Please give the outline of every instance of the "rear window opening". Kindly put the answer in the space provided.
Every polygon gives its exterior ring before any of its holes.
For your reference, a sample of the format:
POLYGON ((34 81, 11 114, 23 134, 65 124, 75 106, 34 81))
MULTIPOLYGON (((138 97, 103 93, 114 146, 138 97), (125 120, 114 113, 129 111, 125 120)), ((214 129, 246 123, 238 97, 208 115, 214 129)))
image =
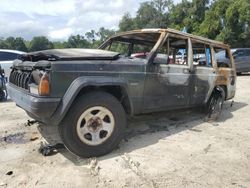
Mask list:
POLYGON ((215 55, 215 59, 217 63, 217 67, 226 67, 231 68, 232 66, 229 54, 229 51, 227 49, 221 48, 216 47, 215 49, 214 47, 215 55))
POLYGON ((210 46, 203 43, 192 41, 193 58, 193 64, 194 66, 207 67, 212 67, 212 59, 211 50, 210 46))

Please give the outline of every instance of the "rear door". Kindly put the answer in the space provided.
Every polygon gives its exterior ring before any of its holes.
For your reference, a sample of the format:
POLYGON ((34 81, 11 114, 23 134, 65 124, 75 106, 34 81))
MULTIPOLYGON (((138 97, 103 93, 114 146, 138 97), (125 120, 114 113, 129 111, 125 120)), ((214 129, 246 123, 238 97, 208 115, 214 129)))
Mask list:
POLYGON ((213 64, 212 57, 212 47, 202 42, 196 41, 192 41, 193 61, 193 71, 192 69, 193 77, 193 82, 192 89, 190 94, 191 96, 190 105, 195 106, 200 105, 205 103, 208 95, 211 91, 213 88, 216 78, 216 72, 213 64))

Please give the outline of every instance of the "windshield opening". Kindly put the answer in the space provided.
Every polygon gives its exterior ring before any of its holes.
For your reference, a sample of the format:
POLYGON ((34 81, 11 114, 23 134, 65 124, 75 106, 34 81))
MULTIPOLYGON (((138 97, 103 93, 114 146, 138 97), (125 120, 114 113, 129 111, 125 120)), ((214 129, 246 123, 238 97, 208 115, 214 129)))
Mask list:
POLYGON ((102 49, 119 53, 122 56, 132 58, 139 58, 146 59, 148 55, 158 40, 160 36, 160 33, 132 33, 134 34, 129 34, 115 37, 110 39, 110 40, 100 47, 100 49, 102 49))

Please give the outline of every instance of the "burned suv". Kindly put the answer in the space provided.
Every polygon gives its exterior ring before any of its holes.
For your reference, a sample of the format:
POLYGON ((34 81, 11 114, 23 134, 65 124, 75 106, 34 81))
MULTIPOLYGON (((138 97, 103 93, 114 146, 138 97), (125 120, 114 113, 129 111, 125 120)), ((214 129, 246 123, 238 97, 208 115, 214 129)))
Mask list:
POLYGON ((205 106, 209 113, 209 117, 217 118, 224 101, 233 98, 235 94, 236 74, 232 55, 229 47, 223 43, 211 40, 170 29, 144 29, 118 34, 110 38, 97 49, 57 49, 34 52, 22 55, 19 59, 14 61, 8 87, 9 94, 16 104, 25 110, 29 116, 34 119, 49 125, 57 125, 62 139, 66 147, 75 154, 83 157, 98 156, 108 153, 118 145, 123 136, 126 125, 126 116, 168 110, 201 106, 205 106), (215 54, 224 51, 226 61, 220 61, 216 59, 215 54))

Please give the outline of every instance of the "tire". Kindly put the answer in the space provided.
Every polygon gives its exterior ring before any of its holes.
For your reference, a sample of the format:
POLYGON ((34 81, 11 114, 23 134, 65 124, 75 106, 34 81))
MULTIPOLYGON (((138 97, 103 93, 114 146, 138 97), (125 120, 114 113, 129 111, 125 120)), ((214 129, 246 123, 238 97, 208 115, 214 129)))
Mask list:
POLYGON ((1 89, 0 90, 0 101, 4 101, 6 99, 6 95, 4 91, 1 89))
POLYGON ((223 106, 225 99, 225 92, 223 88, 219 87, 217 87, 213 92, 209 100, 206 105, 206 115, 207 113, 206 120, 209 121, 213 121, 217 120, 221 113, 223 108, 223 106))
POLYGON ((59 132, 62 139, 67 149, 77 156, 84 157, 95 157, 103 155, 108 153, 117 147, 123 137, 125 131, 126 123, 126 115, 124 109, 119 101, 115 97, 108 93, 100 91, 96 91, 85 94, 76 99, 59 127, 59 132))

